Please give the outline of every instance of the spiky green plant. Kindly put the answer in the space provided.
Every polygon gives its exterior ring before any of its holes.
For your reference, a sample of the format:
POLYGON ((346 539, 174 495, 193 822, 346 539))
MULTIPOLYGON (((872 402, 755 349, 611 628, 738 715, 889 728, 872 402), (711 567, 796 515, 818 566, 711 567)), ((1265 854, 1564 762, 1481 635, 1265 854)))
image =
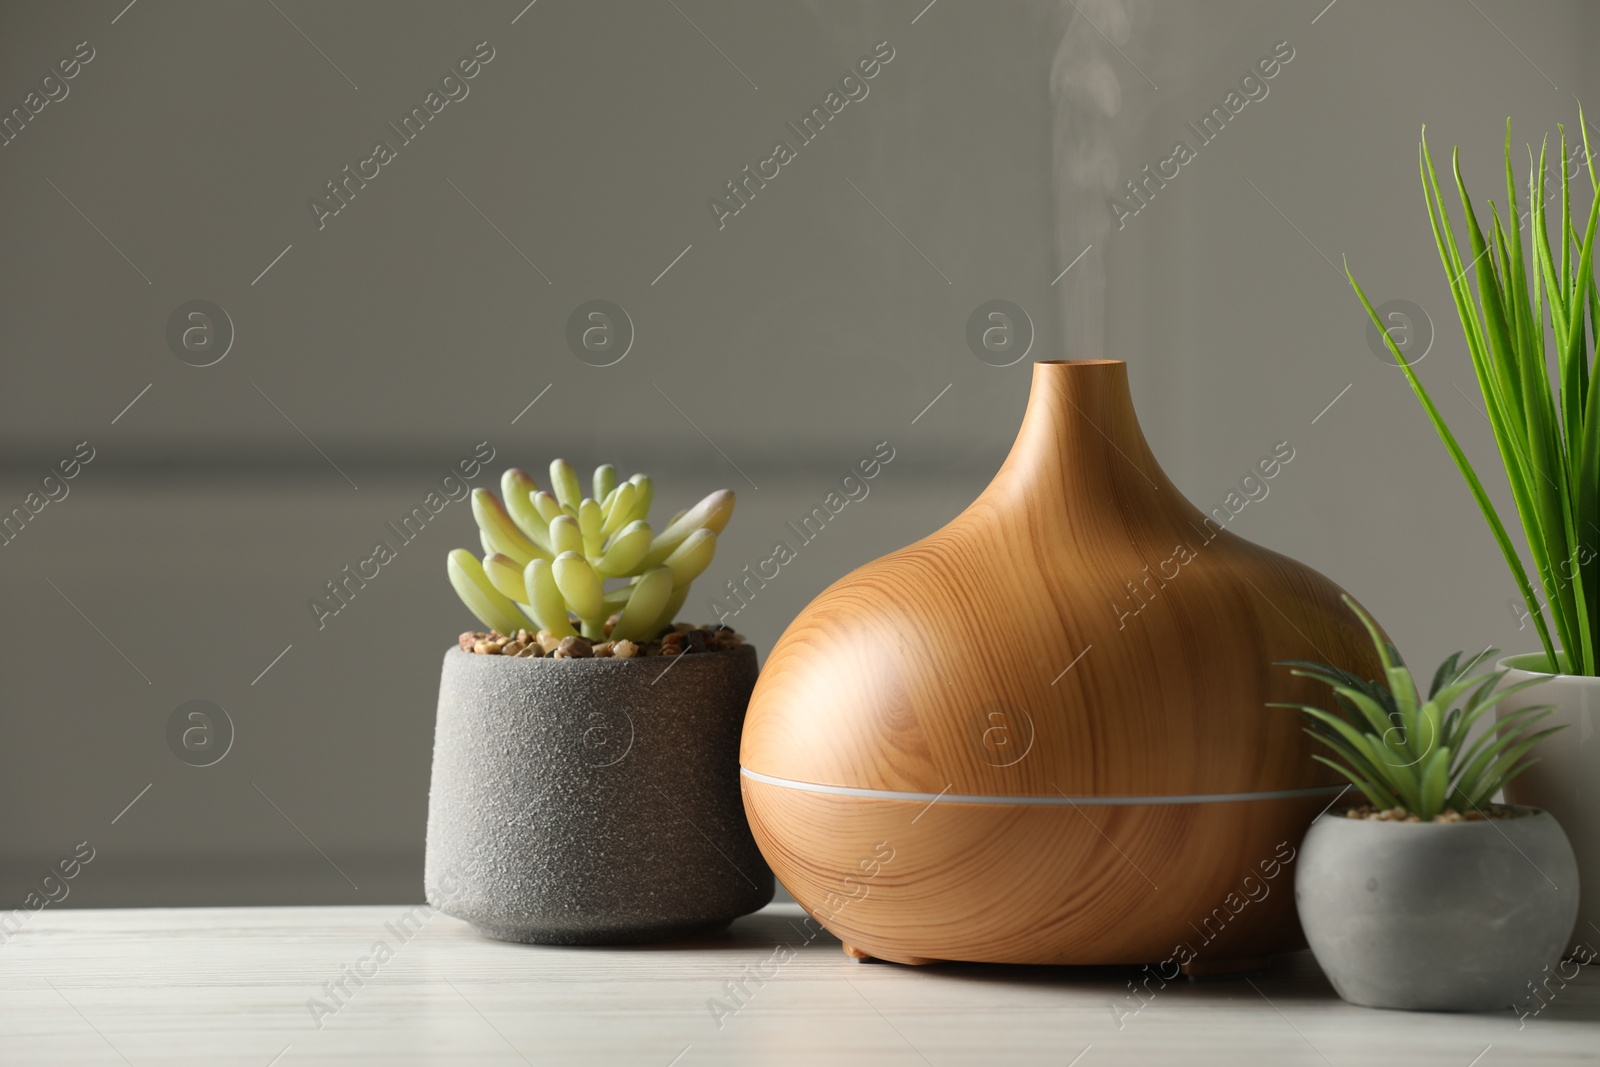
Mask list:
MULTIPOLYGON (((1347 266, 1346 274, 1462 474, 1493 533, 1534 622, 1552 673, 1600 675, 1600 390, 1589 343, 1600 329, 1600 305, 1592 272, 1600 201, 1600 184, 1584 127, 1583 150, 1594 198, 1582 237, 1572 225, 1569 167, 1562 166, 1558 251, 1553 250, 1545 207, 1547 137, 1535 166, 1529 146, 1529 254, 1524 255, 1521 233, 1508 235, 1491 200, 1492 230, 1487 240, 1469 198, 1459 165, 1459 148, 1451 155, 1454 178, 1466 222, 1471 262, 1464 260, 1445 206, 1424 132, 1419 153, 1419 169, 1433 234, 1464 332, 1485 407, 1545 599, 1538 599, 1521 559, 1473 467, 1347 266), (1553 361, 1546 355, 1546 309, 1555 347, 1553 361), (1547 606, 1554 624, 1559 650, 1546 621, 1547 606), (1476 270, 1477 303, 1467 276, 1476 270)), ((1511 158, 1511 126, 1508 118, 1505 153, 1507 216, 1523 228, 1511 158)), ((1563 162, 1570 159, 1564 127, 1560 127, 1563 162)))
POLYGON ((584 497, 577 474, 568 462, 559 458, 550 464, 551 493, 540 489, 527 473, 512 467, 501 476, 503 502, 487 489, 474 489, 470 500, 485 554, 481 562, 466 548, 450 551, 447 564, 450 581, 466 607, 489 628, 509 637, 521 628, 544 629, 561 638, 578 634, 596 640, 605 636, 605 619, 619 613, 611 638, 647 641, 671 625, 695 578, 707 568, 736 501, 733 491, 717 490, 655 532, 647 520, 653 497, 652 479, 640 473, 619 482, 616 467, 606 464, 593 471, 593 497, 584 497))
POLYGON ((1395 647, 1387 642, 1370 616, 1347 595, 1344 599, 1366 627, 1385 671, 1386 682, 1368 681, 1337 667, 1300 661, 1284 662, 1294 675, 1323 682, 1331 688, 1340 714, 1304 704, 1274 703, 1269 706, 1296 709, 1311 720, 1306 732, 1338 754, 1339 762, 1317 754, 1312 757, 1346 777, 1379 809, 1403 808, 1426 822, 1448 808, 1464 814, 1482 808, 1499 788, 1537 761, 1527 753, 1538 741, 1564 727, 1534 731, 1534 725, 1552 712, 1549 705, 1520 708, 1493 721, 1474 743, 1467 740, 1472 728, 1505 697, 1547 680, 1544 676, 1500 689, 1505 669, 1469 674, 1476 665, 1491 659, 1497 650, 1487 649, 1462 664, 1460 651, 1447 658, 1437 669, 1425 700, 1395 647), (1453 707, 1464 696, 1465 704, 1453 707))

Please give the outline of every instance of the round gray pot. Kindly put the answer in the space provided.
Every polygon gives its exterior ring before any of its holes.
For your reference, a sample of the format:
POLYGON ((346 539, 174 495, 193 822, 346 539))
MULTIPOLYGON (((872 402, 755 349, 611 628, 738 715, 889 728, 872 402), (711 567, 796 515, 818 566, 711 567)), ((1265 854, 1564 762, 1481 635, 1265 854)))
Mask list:
POLYGON ((1524 809, 1532 813, 1517 818, 1457 823, 1408 823, 1350 819, 1332 814, 1319 818, 1307 832, 1299 857, 1294 893, 1302 926, 1315 956, 1340 996, 1351 1003, 1374 1007, 1420 1010, 1487 1011, 1512 1007, 1559 962, 1578 910, 1578 875, 1573 851, 1557 820, 1541 810, 1524 809))
POLYGON ((428 817, 425 883, 428 902, 494 938, 549 944, 601 944, 663 940, 719 928, 771 901, 775 885, 746 824, 739 785, 738 751, 743 717, 758 672, 754 648, 667 658, 601 659, 511 658, 448 650, 442 672, 428 817))

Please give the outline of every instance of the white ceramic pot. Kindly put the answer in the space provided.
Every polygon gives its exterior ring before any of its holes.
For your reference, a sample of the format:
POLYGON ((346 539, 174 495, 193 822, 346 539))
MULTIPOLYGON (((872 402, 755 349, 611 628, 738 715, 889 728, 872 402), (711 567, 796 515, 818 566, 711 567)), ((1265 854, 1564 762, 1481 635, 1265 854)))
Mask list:
POLYGON ((1530 705, 1555 705, 1554 713, 1540 723, 1539 729, 1564 724, 1567 728, 1541 742, 1534 750, 1540 761, 1506 786, 1506 799, 1511 803, 1545 809, 1559 821, 1576 853, 1580 883, 1579 916, 1568 947, 1573 951, 1584 944, 1600 946, 1600 740, 1595 736, 1600 723, 1600 678, 1567 674, 1547 675, 1542 652, 1503 658, 1496 667, 1510 670, 1503 684, 1508 686, 1543 675, 1550 680, 1511 696, 1496 707, 1500 716, 1530 705))

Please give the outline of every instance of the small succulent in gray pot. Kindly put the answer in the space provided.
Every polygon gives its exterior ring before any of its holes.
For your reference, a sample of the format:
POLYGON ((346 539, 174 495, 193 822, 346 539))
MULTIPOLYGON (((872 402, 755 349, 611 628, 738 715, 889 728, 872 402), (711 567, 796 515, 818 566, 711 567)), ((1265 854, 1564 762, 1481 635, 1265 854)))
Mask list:
POLYGON ((1441 663, 1426 695, 1371 618, 1346 597, 1370 634, 1386 672, 1384 682, 1364 680, 1335 666, 1289 663, 1295 674, 1325 682, 1332 692, 1338 711, 1292 704, 1310 720, 1308 732, 1337 758, 1313 757, 1345 775, 1367 803, 1325 813, 1312 824, 1301 848, 1294 889, 1299 916, 1313 953, 1341 997, 1357 1005, 1413 1010, 1488 1011, 1515 1007, 1559 963, 1577 917, 1579 884, 1575 854, 1561 826, 1544 810, 1491 803, 1494 794, 1534 762, 1529 750, 1559 728, 1537 729, 1549 708, 1532 705, 1494 719, 1490 714, 1501 700, 1543 679, 1502 688, 1505 669, 1471 673, 1496 653, 1490 648, 1462 664, 1460 652, 1441 663), (1475 740, 1468 737, 1475 725, 1485 725, 1475 740))
POLYGON ((699 628, 674 621, 694 580, 708 565, 735 502, 731 491, 715 492, 656 531, 648 521, 654 484, 642 474, 623 481, 609 464, 594 471, 592 497, 585 497, 571 465, 555 460, 547 493, 520 469, 504 472, 501 499, 481 488, 471 498, 485 555, 457 549, 448 556, 448 575, 463 602, 488 630, 465 632, 444 655, 428 816, 425 882, 429 902, 493 938, 547 944, 607 944, 666 940, 715 930, 771 901, 775 883, 748 830, 739 789, 738 750, 745 710, 757 676, 756 651, 726 626, 699 628))

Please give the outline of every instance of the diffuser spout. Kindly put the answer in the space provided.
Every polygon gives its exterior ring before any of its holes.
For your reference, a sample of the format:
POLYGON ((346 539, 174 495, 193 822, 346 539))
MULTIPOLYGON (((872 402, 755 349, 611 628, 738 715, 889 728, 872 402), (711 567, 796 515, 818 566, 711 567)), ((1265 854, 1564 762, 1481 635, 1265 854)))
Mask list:
POLYGON ((1116 360, 1053 360, 1034 363, 1031 392, 1023 422, 1008 458, 988 490, 994 494, 1037 493, 1042 485, 1060 486, 1065 499, 1116 487, 1121 494, 1142 488, 1157 494, 1174 492, 1145 440, 1132 401, 1125 362, 1116 360))

